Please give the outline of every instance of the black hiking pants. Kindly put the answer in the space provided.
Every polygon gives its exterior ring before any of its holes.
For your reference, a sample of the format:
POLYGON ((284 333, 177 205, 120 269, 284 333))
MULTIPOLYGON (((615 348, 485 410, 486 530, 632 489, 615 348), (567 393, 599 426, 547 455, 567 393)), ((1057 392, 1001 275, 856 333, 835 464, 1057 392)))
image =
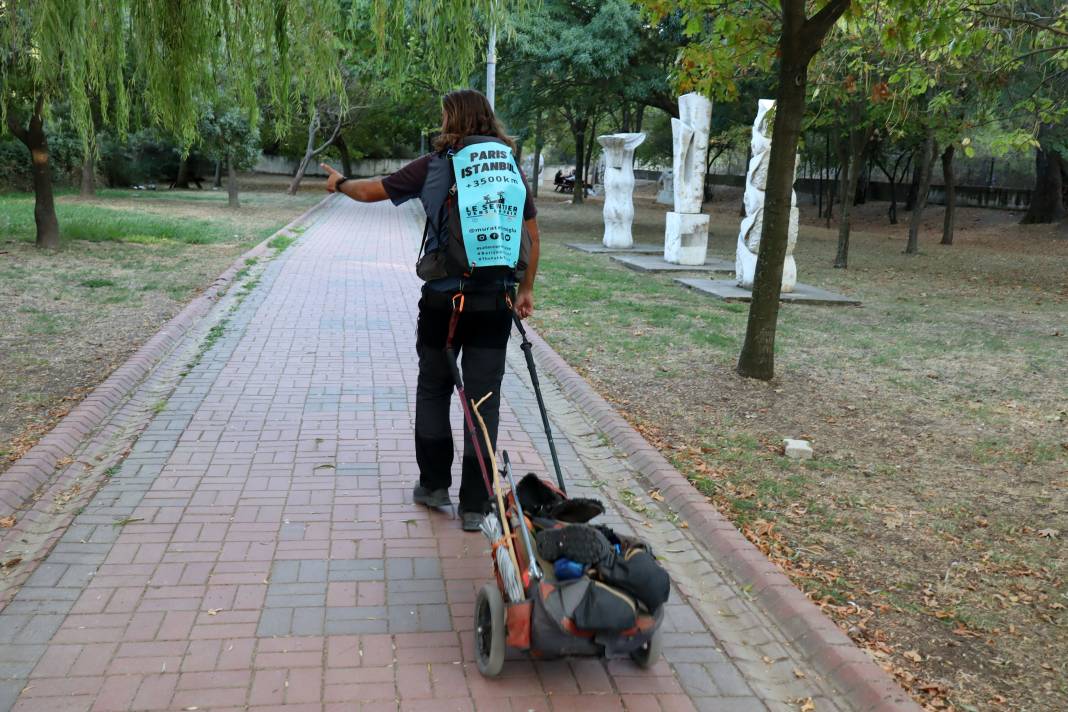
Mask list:
MULTIPOLYGON (((415 448, 421 486, 431 489, 449 488, 452 483, 451 469, 454 455, 453 436, 450 421, 450 404, 455 387, 445 351, 452 310, 448 299, 441 295, 424 294, 419 303, 416 349, 420 360, 416 399, 415 448)), ((479 408, 495 449, 499 420, 500 390, 505 368, 506 349, 512 325, 512 313, 503 295, 479 300, 468 297, 458 322, 453 344, 458 356, 467 397, 477 402, 488 393, 493 393, 479 408)), ((471 440, 465 426, 459 506, 461 511, 486 511, 489 497, 471 440)), ((479 431, 479 441, 488 468, 488 454, 479 431)))

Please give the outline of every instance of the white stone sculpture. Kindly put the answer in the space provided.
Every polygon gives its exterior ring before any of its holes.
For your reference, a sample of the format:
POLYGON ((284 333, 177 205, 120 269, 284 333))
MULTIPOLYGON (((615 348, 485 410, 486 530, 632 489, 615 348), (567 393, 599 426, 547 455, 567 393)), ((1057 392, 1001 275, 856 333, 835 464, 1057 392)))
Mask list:
POLYGON ((679 97, 680 118, 672 119, 673 141, 673 185, 674 211, 667 213, 664 258, 667 262, 689 265, 703 265, 706 259, 709 216, 701 213, 704 188, 705 162, 708 144, 712 104, 710 100, 696 92, 679 97))
POLYGON ((633 157, 635 149, 646 139, 646 133, 620 133, 599 136, 598 140, 604 149, 604 174, 603 181, 605 198, 603 212, 605 227, 603 243, 606 248, 629 248, 633 247, 632 226, 634 212, 632 196, 635 183, 633 168, 633 157))
POLYGON ((656 199, 656 203, 667 205, 674 205, 673 173, 671 169, 662 171, 657 183, 657 187, 658 191, 656 199))
MULTIPOLYGON (((769 121, 769 113, 775 106, 775 100, 761 99, 758 103, 758 112, 752 128, 751 141, 752 157, 749 163, 745 184, 744 201, 746 216, 741 223, 736 252, 736 277, 739 286, 752 290, 762 230, 766 184, 770 157, 772 127, 769 121)), ((785 293, 792 292, 796 284, 796 265, 793 253, 797 238, 799 214, 796 195, 792 189, 787 248, 783 271, 781 291, 785 293)))

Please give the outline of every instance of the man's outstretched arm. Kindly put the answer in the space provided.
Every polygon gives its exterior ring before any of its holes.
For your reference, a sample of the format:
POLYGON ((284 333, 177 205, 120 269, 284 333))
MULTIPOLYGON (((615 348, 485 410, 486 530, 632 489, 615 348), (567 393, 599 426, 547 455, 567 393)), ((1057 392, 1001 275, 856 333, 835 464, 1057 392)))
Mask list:
POLYGON ((380 178, 362 179, 347 179, 339 188, 337 184, 344 176, 330 166, 324 163, 319 165, 327 172, 328 177, 326 189, 330 193, 339 192, 359 202, 375 202, 388 199, 387 194, 380 178))

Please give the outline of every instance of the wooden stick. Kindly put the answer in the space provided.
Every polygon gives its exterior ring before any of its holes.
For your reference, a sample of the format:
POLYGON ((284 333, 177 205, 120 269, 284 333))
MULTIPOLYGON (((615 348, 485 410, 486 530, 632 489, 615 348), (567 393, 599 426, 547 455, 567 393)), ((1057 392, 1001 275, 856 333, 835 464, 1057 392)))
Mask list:
POLYGON ((515 567, 516 575, 522 576, 514 548, 514 543, 504 505, 503 495, 501 491, 500 478, 494 451, 487 427, 477 407, 491 396, 492 391, 477 402, 471 399, 472 410, 479 425, 485 440, 493 476, 493 483, 503 529, 510 559, 515 567))

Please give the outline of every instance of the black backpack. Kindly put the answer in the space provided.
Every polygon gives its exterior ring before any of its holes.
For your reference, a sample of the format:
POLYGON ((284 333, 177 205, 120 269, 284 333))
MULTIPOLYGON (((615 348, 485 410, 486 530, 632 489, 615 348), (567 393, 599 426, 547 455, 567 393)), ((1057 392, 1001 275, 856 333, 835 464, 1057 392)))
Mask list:
MULTIPOLYGON (((416 274, 426 282, 457 281, 466 288, 482 285, 511 286, 522 281, 529 261, 531 237, 522 222, 519 258, 514 268, 506 266, 492 266, 471 268, 463 238, 456 182, 452 162, 453 150, 432 155, 428 168, 428 176, 420 197, 427 215, 423 238, 416 264, 416 274)), ((462 147, 488 142, 501 143, 497 137, 469 136, 462 141, 462 147)), ((515 165, 510 149, 508 159, 515 165)))

